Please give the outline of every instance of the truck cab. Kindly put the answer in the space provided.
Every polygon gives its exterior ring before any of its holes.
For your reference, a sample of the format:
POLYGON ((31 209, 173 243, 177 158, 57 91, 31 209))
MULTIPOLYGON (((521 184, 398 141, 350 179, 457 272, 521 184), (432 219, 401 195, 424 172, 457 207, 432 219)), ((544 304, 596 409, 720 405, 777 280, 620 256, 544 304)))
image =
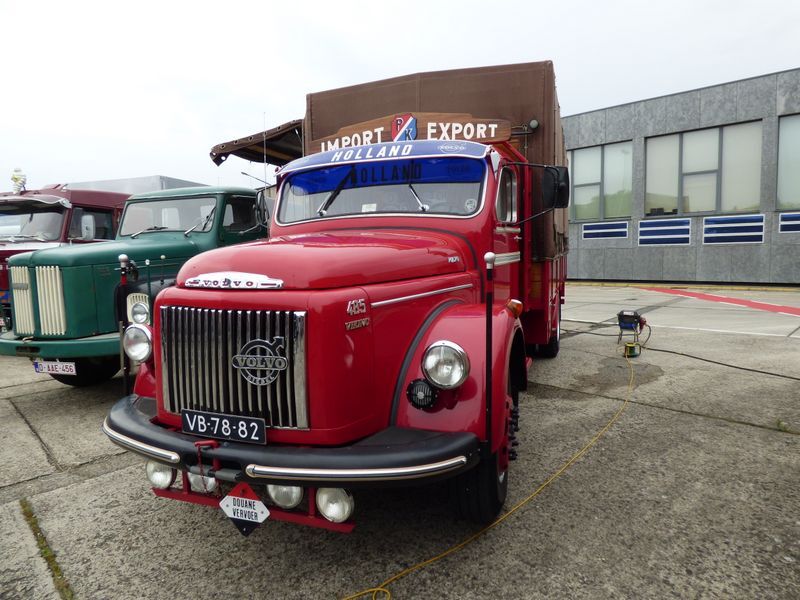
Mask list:
POLYGON ((24 190, 0 193, 0 333, 10 330, 12 326, 11 295, 8 261, 12 256, 31 251, 110 240, 114 238, 122 210, 128 194, 76 189, 70 189, 61 185, 55 185, 39 190, 24 190))
POLYGON ((148 310, 157 292, 174 284, 176 274, 185 261, 197 254, 218 247, 257 239, 266 235, 266 227, 257 219, 254 189, 219 187, 195 187, 166 190, 132 196, 125 206, 115 240, 100 244, 48 248, 10 258, 8 266, 12 291, 13 330, 0 336, 0 354, 31 357, 36 370, 67 384, 81 386, 98 383, 111 377, 120 370, 120 324, 131 321, 131 307, 137 303, 148 310), (121 286, 119 258, 126 255, 127 282, 121 286))

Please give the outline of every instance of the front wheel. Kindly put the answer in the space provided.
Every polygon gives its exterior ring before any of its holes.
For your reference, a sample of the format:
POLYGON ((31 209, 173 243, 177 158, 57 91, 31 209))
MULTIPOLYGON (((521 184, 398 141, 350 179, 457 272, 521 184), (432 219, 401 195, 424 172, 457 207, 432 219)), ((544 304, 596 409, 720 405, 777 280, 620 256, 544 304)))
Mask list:
POLYGON ((499 466, 499 455, 496 453, 488 457, 482 458, 478 465, 469 471, 458 476, 452 480, 451 489, 455 510, 459 517, 481 524, 488 524, 496 518, 505 503, 508 486, 508 472, 507 468, 501 470, 499 466))
POLYGON ((50 374, 52 378, 61 383, 77 387, 85 387, 101 383, 112 378, 120 370, 120 362, 117 356, 104 357, 79 358, 75 360, 76 370, 76 375, 50 374))

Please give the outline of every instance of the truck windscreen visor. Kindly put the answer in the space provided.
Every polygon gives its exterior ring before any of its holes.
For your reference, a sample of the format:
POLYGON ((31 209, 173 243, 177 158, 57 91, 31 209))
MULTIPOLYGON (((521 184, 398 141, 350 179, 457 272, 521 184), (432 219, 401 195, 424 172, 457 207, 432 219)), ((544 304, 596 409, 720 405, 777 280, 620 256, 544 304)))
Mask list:
POLYGON ((485 164, 482 160, 454 157, 450 158, 421 158, 343 165, 300 172, 290 176, 282 195, 279 211, 279 221, 287 223, 321 217, 318 210, 325 206, 324 217, 377 213, 410 213, 445 214, 463 216, 475 213, 479 209, 481 188, 485 174, 485 164))

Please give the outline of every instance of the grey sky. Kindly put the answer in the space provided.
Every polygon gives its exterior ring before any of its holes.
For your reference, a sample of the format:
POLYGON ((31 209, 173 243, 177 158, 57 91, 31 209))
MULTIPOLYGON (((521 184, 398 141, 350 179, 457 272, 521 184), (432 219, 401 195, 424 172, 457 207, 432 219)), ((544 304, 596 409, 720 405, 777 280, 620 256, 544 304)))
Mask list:
POLYGON ((668 2, 594 1, 588 0, 484 2, 471 0, 380 2, 294 0, 290 2, 244 1, 90 2, 80 1, 0 0, 3 88, 0 115, 0 190, 11 189, 11 170, 20 166, 27 175, 29 189, 56 182, 96 180, 160 174, 211 184, 254 185, 240 170, 264 178, 264 167, 233 158, 219 168, 207 156, 211 146, 304 116, 306 93, 417 72, 553 59, 563 115, 799 67, 798 34, 800 4, 770 0, 757 2, 672 0, 668 2))

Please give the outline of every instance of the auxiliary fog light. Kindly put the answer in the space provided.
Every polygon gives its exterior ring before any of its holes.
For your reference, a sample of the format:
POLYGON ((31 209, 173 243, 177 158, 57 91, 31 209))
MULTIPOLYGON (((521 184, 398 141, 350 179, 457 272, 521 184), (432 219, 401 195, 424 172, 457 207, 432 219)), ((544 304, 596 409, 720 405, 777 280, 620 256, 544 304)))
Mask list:
POLYGON ((453 389, 459 387, 467 379, 470 369, 470 364, 466 353, 458 344, 443 340, 432 344, 426 349, 422 362, 422 370, 427 380, 433 385, 442 389, 453 389))
POLYGON ((159 489, 167 489, 174 483, 176 476, 176 470, 170 467, 154 461, 147 461, 146 466, 146 472, 148 480, 153 487, 159 489))
POLYGON ((296 486, 290 486, 267 484, 267 491, 270 498, 278 507, 285 509, 292 509, 298 506, 303 497, 303 488, 296 486))
POLYGON ((328 520, 335 523, 340 523, 345 521, 351 516, 354 509, 354 499, 351 493, 347 490, 339 488, 319 488, 316 493, 316 505, 322 515, 328 520))
POLYGON ((218 487, 218 483, 216 479, 212 477, 203 476, 193 473, 188 473, 188 478, 190 486, 193 491, 212 493, 216 491, 218 487))
POLYGON ((134 324, 127 327, 123 335, 122 344, 125 352, 130 359, 139 362, 144 362, 150 357, 152 350, 152 335, 149 328, 144 325, 134 324))

